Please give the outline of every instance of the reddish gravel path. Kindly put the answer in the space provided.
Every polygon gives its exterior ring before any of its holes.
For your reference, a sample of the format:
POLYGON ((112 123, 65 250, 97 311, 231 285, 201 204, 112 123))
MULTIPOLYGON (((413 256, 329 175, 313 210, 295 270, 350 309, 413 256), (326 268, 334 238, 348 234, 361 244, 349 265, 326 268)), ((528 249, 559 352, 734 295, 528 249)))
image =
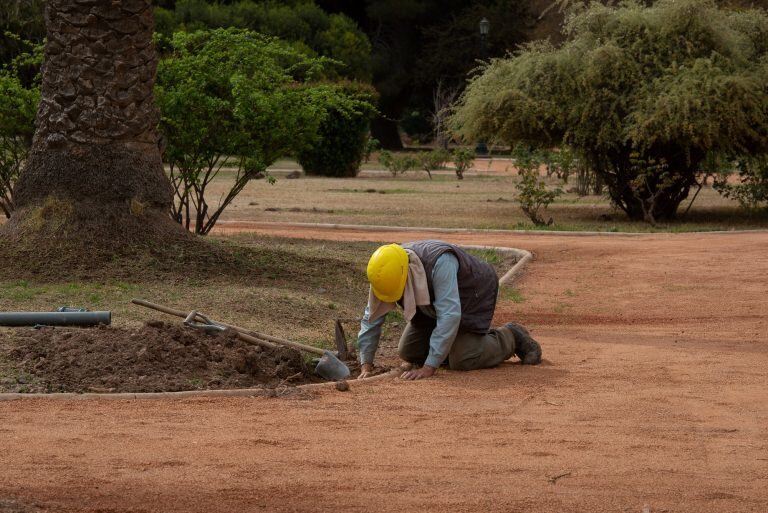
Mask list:
MULTIPOLYGON (((482 234, 436 235, 455 242, 514 246, 534 250, 537 258, 519 285, 526 302, 500 304, 497 321, 519 319, 529 325, 544 347, 546 363, 532 369, 509 363, 497 369, 467 373, 441 372, 437 378, 415 383, 392 381, 352 388, 351 392, 322 391, 312 399, 247 399, 119 402, 27 400, 0 404, 0 512, 8 499, 54 511, 170 511, 174 512, 289 511, 410 511, 639 512, 768 512, 768 233, 720 235, 653 235, 638 237, 579 237, 482 234)), ((272 235, 401 241, 431 234, 270 229, 272 235)))

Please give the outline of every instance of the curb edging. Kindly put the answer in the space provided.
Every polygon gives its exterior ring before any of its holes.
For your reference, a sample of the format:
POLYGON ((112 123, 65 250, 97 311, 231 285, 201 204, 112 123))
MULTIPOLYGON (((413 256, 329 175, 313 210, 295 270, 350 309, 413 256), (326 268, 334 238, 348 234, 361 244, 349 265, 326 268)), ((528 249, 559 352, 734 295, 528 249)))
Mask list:
POLYGON ((534 259, 534 255, 529 251, 516 248, 494 246, 472 245, 460 245, 461 247, 471 249, 488 249, 495 250, 501 253, 512 254, 516 257, 517 261, 499 280, 499 285, 504 286, 509 284, 521 275, 528 263, 534 259))
MULTIPOLYGON (((91 400, 125 400, 168 399, 172 400, 194 398, 251 397, 274 397, 274 389, 266 388, 251 388, 248 389, 196 390, 172 392, 117 393, 32 393, 28 394, 22 393, 0 393, 0 402, 29 399, 44 399, 70 401, 91 400)), ((382 380, 388 377, 395 377, 401 373, 397 370, 392 370, 381 374, 360 380, 351 379, 346 382, 351 386, 355 386, 374 381, 382 380)), ((336 382, 323 382, 303 385, 287 388, 292 391, 302 391, 335 387, 336 382)))
POLYGON ((221 230, 214 230, 226 235, 227 225, 251 225, 254 231, 260 227, 267 229, 283 227, 288 228, 311 228, 337 230, 393 232, 423 232, 446 233, 481 233, 519 235, 543 236, 550 235, 581 237, 600 236, 623 237, 658 236, 658 235, 675 236, 705 235, 709 234, 722 235, 760 233, 768 233, 767 229, 723 230, 679 232, 610 232, 588 231, 540 230, 511 230, 499 229, 447 228, 375 225, 344 224, 267 221, 218 221, 217 225, 221 230))

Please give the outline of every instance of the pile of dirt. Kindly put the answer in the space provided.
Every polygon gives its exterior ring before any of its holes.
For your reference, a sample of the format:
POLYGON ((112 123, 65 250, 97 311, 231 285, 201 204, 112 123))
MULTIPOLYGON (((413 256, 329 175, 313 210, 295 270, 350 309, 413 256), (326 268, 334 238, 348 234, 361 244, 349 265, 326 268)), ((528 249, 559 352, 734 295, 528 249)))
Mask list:
POLYGON ((200 331, 161 322, 150 322, 137 329, 106 327, 88 329, 46 328, 39 330, 19 330, 13 337, 9 357, 31 376, 31 381, 40 384, 29 391, 52 392, 156 392, 207 389, 270 387, 305 383, 314 380, 300 352, 287 348, 267 349, 242 341, 229 331, 211 335, 200 331))
POLYGON ((77 212, 71 204, 61 201, 49 200, 43 206, 19 215, 0 228, 0 233, 3 243, 0 248, 0 279, 28 279, 38 281, 77 280, 90 280, 105 277, 121 280, 130 280, 138 274, 158 278, 186 277, 203 278, 222 274, 240 276, 253 272, 255 266, 248 264, 252 256, 248 250, 225 244, 210 243, 186 232, 166 215, 158 216, 148 212, 140 216, 128 215, 114 216, 106 209, 93 208, 87 213, 77 212))

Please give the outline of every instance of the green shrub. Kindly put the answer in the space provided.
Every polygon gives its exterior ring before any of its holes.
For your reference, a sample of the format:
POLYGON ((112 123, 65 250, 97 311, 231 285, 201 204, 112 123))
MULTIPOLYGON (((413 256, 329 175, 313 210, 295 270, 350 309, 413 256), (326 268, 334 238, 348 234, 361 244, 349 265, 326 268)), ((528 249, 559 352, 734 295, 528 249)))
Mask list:
POLYGON ((532 160, 529 165, 519 168, 520 181, 515 185, 518 193, 517 198, 523 212, 535 225, 540 226, 552 224, 552 217, 546 223, 541 215, 542 208, 545 212, 549 205, 559 196, 564 192, 559 187, 554 189, 549 189, 539 173, 539 166, 540 164, 538 160, 532 160))
POLYGON ((294 154, 316 143, 320 127, 331 111, 351 115, 360 108, 360 102, 342 93, 337 86, 316 81, 322 74, 325 60, 313 58, 274 38, 241 29, 217 29, 192 33, 176 32, 171 42, 173 51, 159 63, 155 94, 161 114, 160 126, 166 141, 165 159, 169 166, 175 199, 172 215, 179 223, 201 235, 209 233, 221 215, 252 178, 260 175, 279 158, 294 154), (209 187, 226 163, 231 166, 233 159, 236 170, 228 190, 216 198, 217 203, 210 203, 209 187))
POLYGON ((385 150, 385 151, 380 152, 379 159, 380 163, 389 170, 393 177, 406 172, 406 171, 416 169, 418 165, 418 160, 407 154, 401 154, 397 155, 385 150))
POLYGON ((736 165, 740 180, 735 184, 728 181, 730 173, 724 173, 716 179, 713 187, 724 196, 737 200, 744 209, 753 210, 768 206, 768 155, 761 155, 753 157, 743 157, 737 160, 736 165))
POLYGON ((357 83, 348 83, 336 86, 340 95, 346 95, 354 105, 354 109, 341 110, 331 105, 318 130, 318 141, 298 153, 297 158, 306 174, 336 177, 355 177, 358 173, 367 148, 369 125, 370 120, 375 111, 371 105, 376 93, 370 86, 357 83))
MULTIPOLYGON (((30 44, 39 44, 43 42, 46 34, 44 16, 45 0, 3 0, 0 9, 0 66, 8 65, 17 60, 19 55, 26 53, 29 49, 30 44)), ((25 86, 29 86, 35 81, 34 76, 38 73, 40 61, 37 61, 34 66, 28 68, 24 66, 17 70, 17 75, 25 86)))
POLYGON ((451 154, 448 150, 440 149, 436 149, 419 155, 419 162, 422 168, 428 175, 431 180, 432 178, 431 172, 440 169, 444 169, 446 164, 451 158, 451 154))
POLYGON ((451 157, 453 161, 456 175, 459 180, 462 180, 466 171, 470 169, 474 162, 476 155, 474 149, 466 148, 457 148, 452 152, 451 157))
POLYGON ((27 47, 27 51, 20 53, 13 58, 9 64, 0 69, 0 210, 8 219, 15 209, 14 192, 15 184, 21 169, 30 151, 35 128, 34 121, 40 97, 39 84, 39 76, 34 78, 31 85, 26 86, 21 76, 29 67, 38 68, 42 59, 42 46, 30 43, 8 33, 5 37, 27 47))
POLYGON ((557 48, 545 42, 532 44, 510 58, 492 60, 469 84, 452 119, 453 129, 469 140, 487 140, 511 144, 521 142, 544 147, 567 145, 578 151, 582 166, 595 172, 600 180, 593 185, 598 189, 605 183, 612 201, 632 219, 671 219, 696 182, 703 161, 710 152, 755 155, 768 151, 768 46, 768 15, 762 10, 735 11, 718 8, 714 0, 661 0, 647 8, 638 3, 621 3, 615 8, 595 2, 569 16, 565 30, 568 40, 557 48), (655 167, 653 172, 632 162, 636 160, 666 163, 664 168, 655 167), (649 201, 654 203, 650 218, 645 214, 649 201))

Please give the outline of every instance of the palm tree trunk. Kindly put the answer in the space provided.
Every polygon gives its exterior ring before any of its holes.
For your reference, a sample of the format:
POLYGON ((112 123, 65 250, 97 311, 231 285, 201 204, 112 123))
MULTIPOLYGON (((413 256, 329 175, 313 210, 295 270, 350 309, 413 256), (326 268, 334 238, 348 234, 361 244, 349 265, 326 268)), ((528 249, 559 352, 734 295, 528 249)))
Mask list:
POLYGON ((19 216, 28 216, 31 209, 39 207, 51 199, 68 204, 67 211, 76 214, 79 223, 108 215, 113 223, 134 222, 130 217, 150 213, 168 216, 172 200, 172 190, 164 172, 158 144, 157 125, 159 114, 152 98, 157 56, 151 41, 154 23, 150 0, 48 0, 45 13, 47 33, 40 102, 36 122, 36 131, 29 159, 18 183, 16 194, 19 216))

